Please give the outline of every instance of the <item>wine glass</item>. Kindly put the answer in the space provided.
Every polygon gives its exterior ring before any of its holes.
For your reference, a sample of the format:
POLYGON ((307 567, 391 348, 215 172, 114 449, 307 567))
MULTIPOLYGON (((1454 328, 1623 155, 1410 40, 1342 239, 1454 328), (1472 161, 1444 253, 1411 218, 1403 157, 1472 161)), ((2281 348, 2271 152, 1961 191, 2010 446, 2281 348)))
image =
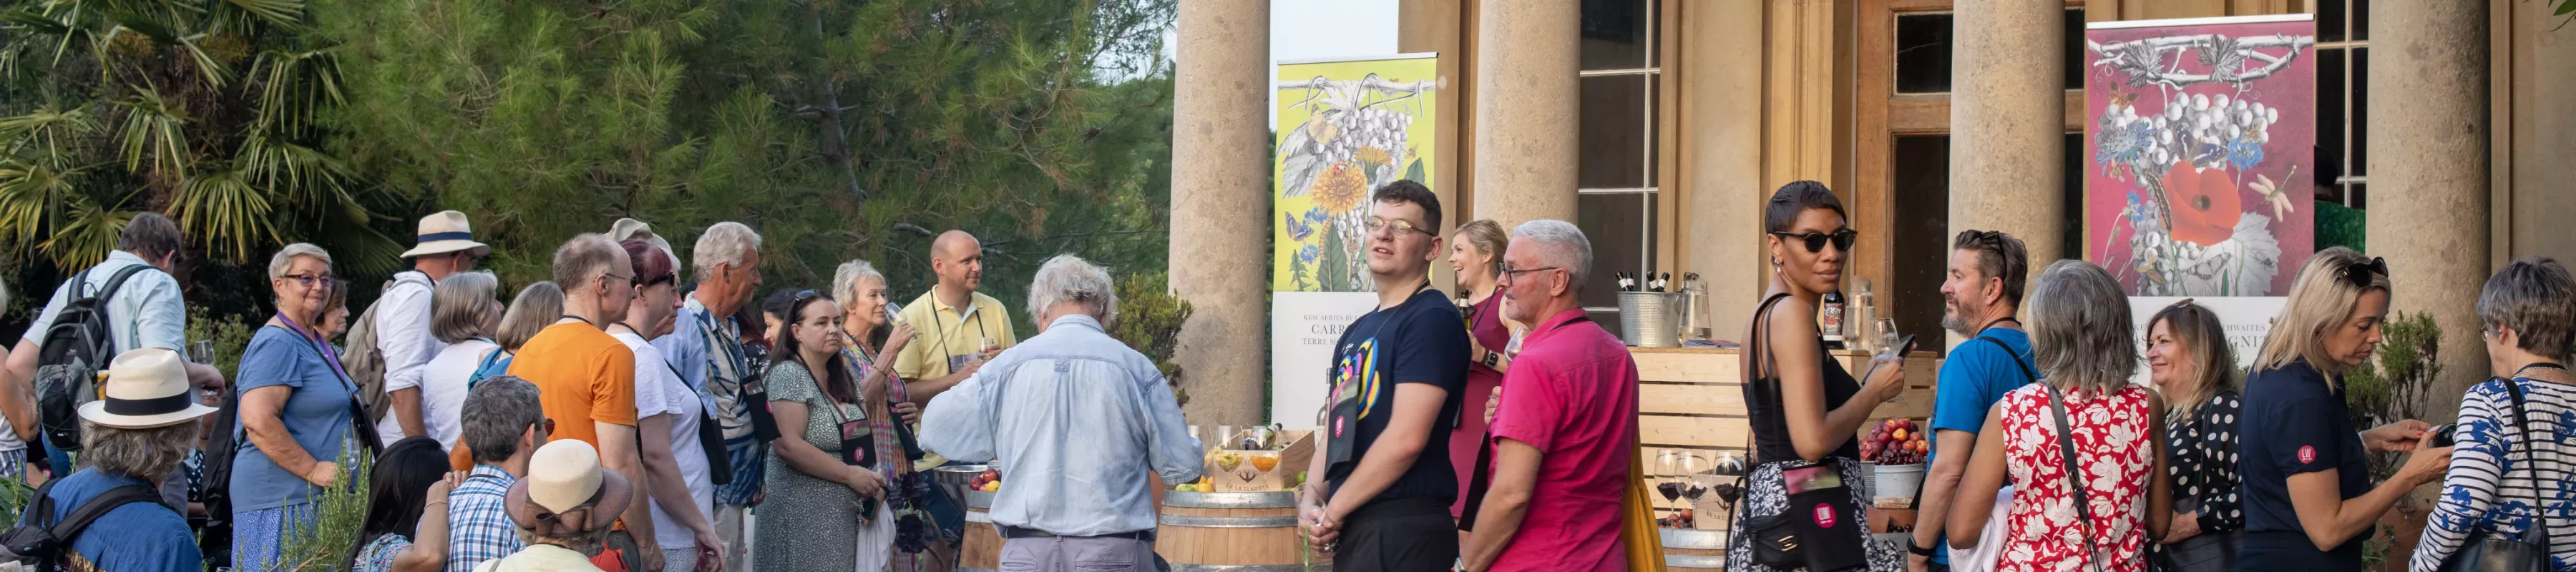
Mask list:
MULTIPOLYGON (((1673 449, 1662 449, 1658 456, 1657 473, 1670 476, 1679 474, 1680 469, 1679 465, 1681 453, 1673 449)), ((1676 502, 1683 492, 1681 483, 1674 480, 1665 480, 1658 483, 1656 487, 1658 493, 1665 498, 1668 504, 1676 502)))
POLYGON ((1682 495, 1692 507, 1696 507, 1714 482, 1714 475, 1709 473, 1709 460, 1695 454, 1685 453, 1681 460, 1683 483, 1682 495))
POLYGON ((1904 351, 1899 346, 1901 335, 1896 328, 1896 322, 1891 318, 1883 318, 1878 320, 1876 326, 1878 331, 1882 351, 1904 351))

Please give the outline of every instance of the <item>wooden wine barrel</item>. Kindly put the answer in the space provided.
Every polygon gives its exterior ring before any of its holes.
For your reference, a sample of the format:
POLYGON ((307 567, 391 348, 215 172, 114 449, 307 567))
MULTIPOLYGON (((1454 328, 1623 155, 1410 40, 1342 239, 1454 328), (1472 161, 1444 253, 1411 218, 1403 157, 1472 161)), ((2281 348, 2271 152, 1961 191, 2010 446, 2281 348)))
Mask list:
MULTIPOLYGON (((1296 501, 1294 492, 1199 493, 1174 491, 1166 493, 1159 522, 1156 550, 1171 565, 1172 572, 1304 572, 1309 558, 1297 530, 1296 501)), ((1330 571, 1330 561, 1316 560, 1314 570, 1330 571)))
POLYGON ((999 555, 1002 549, 1002 540, 989 514, 996 493, 969 490, 966 494, 966 523, 960 548, 958 572, 991 572, 999 569, 999 555))
POLYGON ((1726 554, 1726 531, 1661 528, 1660 533, 1666 568, 1670 572, 1715 571, 1724 569, 1726 554))

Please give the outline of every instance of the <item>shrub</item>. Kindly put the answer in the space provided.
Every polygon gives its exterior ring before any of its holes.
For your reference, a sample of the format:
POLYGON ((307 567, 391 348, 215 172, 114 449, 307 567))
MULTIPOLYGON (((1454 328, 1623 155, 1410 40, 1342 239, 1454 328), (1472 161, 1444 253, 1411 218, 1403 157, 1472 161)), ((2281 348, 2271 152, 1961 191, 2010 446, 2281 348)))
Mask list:
POLYGON ((282 562, 274 569, 283 572, 330 572, 348 568, 355 543, 367 517, 372 459, 353 443, 343 448, 337 485, 323 489, 321 495, 308 505, 315 515, 310 523, 291 523, 278 554, 282 562))
POLYGON ((1178 333, 1193 311, 1190 304, 1169 292, 1166 272, 1129 274, 1117 283, 1119 306, 1118 316, 1109 329, 1111 335, 1153 360, 1174 389, 1176 397, 1185 405, 1188 401, 1182 370, 1172 359, 1176 346, 1178 333))

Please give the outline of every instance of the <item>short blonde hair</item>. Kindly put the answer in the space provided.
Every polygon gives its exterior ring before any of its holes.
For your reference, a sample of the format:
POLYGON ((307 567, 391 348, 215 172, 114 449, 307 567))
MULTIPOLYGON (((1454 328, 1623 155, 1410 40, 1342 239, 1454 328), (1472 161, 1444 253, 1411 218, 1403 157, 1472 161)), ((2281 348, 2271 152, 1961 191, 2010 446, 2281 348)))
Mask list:
POLYGON ((2319 371, 2330 375, 2342 373, 2345 367, 2331 358, 2323 345, 2324 334, 2350 316, 2362 295, 2370 291, 2393 292, 2387 275, 2357 269, 2373 261, 2361 253, 2344 247, 2333 247, 2314 254, 2303 267, 2286 299, 2283 312, 2275 321, 2261 348, 2253 370, 2260 371, 2280 368, 2302 358, 2319 371), (2367 285, 2355 285, 2345 277, 2348 270, 2368 273, 2367 285))
POLYGON ((838 266, 835 271, 829 296, 846 304, 856 297, 859 280, 866 278, 874 278, 884 283, 884 277, 870 262, 862 260, 851 260, 838 266))
POLYGON ((490 272, 465 272, 450 275, 447 279, 438 281, 433 289, 432 334, 442 343, 451 344, 491 335, 488 325, 499 318, 502 308, 496 297, 498 281, 490 272))
POLYGON ((291 269, 293 258, 299 256, 309 256, 322 262, 327 266, 333 263, 332 256, 324 249, 311 243, 293 243, 281 249, 273 255, 268 267, 268 275, 271 280, 283 279, 291 269))
POLYGON ((559 320, 563 313, 565 297, 563 290, 552 281, 539 281, 522 288, 513 299, 504 313, 501 325, 495 335, 495 342, 508 351, 515 352, 546 327, 559 320))

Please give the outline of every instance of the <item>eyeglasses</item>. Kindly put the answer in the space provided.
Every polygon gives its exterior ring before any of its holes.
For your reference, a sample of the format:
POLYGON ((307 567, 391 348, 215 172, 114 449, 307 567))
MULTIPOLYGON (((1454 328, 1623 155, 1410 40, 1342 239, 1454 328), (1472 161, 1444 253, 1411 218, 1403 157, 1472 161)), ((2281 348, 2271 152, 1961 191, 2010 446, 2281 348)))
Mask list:
POLYGON ((1427 236, 1437 237, 1438 235, 1431 231, 1422 229, 1403 219, 1398 219, 1391 221, 1374 217, 1370 217, 1362 222, 1363 227, 1369 234, 1375 234, 1390 226, 1399 231, 1408 231, 1417 232, 1427 236))
POLYGON ((1562 267, 1552 266, 1524 269, 1513 269, 1506 267, 1501 271, 1505 281, 1509 281, 1517 279, 1519 275, 1534 272, 1553 270, 1558 270, 1562 267))
POLYGON ((554 434, 557 426, 556 421, 550 418, 542 418, 531 426, 537 429, 542 433, 539 434, 550 436, 554 434))
POLYGON ((2341 279, 2356 288, 2366 289, 2372 286, 2374 275, 2381 276, 2387 276, 2389 271, 2384 258, 2375 257, 2368 262, 2349 264, 2339 269, 2338 274, 2341 279))
POLYGON ((603 272, 603 278, 612 278, 620 280, 629 284, 631 288, 640 288, 644 286, 643 282, 639 281, 633 276, 623 276, 608 272, 603 272))
POLYGON ((334 278, 333 274, 325 273, 319 274, 296 274, 288 275, 281 278, 294 279, 299 286, 306 288, 313 288, 318 285, 328 285, 334 278))
POLYGON ((1786 238, 1802 239, 1805 249, 1811 253, 1820 253, 1827 242, 1831 242, 1838 251, 1849 252, 1858 232, 1850 229, 1842 229, 1829 233, 1810 232, 1806 233, 1794 233, 1779 231, 1774 231, 1769 234, 1786 238))

